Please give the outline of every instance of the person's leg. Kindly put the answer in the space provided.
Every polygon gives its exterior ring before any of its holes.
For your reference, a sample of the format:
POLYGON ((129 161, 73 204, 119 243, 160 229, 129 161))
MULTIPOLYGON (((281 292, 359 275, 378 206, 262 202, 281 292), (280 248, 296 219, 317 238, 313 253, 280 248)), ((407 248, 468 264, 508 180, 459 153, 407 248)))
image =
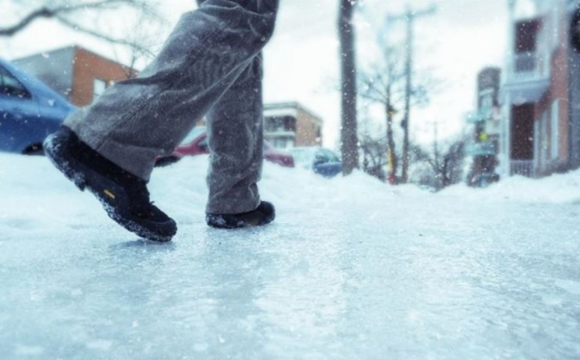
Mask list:
POLYGON ((196 11, 184 14, 157 58, 142 72, 138 78, 121 82, 111 87, 91 106, 73 115, 65 121, 65 125, 73 130, 83 142, 122 168, 143 179, 148 181, 156 156, 169 155, 195 124, 251 65, 272 34, 274 26, 278 0, 205 0, 196 11))
POLYGON ((257 56, 252 63, 229 89, 211 109, 206 118, 209 138, 210 158, 210 167, 207 180, 209 191, 209 196, 206 212, 216 214, 234 214, 247 212, 256 209, 261 201, 256 184, 260 177, 262 162, 263 146, 262 115, 262 61, 261 56, 257 56))
MULTIPOLYGON (((170 154, 199 119, 223 96, 232 87, 239 77, 241 83, 252 76, 239 76, 251 74, 258 55, 272 33, 279 0, 207 0, 195 11, 184 15, 154 62, 135 79, 122 82, 110 88, 90 107, 76 113, 65 121, 63 130, 50 136, 45 142, 46 153, 54 164, 81 189, 87 188, 103 203, 106 211, 117 223, 145 238, 160 241, 169 241, 176 232, 175 222, 150 203, 146 187, 156 156, 170 154)), ((218 103, 214 113, 219 113, 225 103, 218 103)), ((220 146, 214 143, 214 147, 220 155, 220 146)))
POLYGON ((220 228, 235 228, 268 224, 275 219, 275 210, 273 205, 260 199, 257 184, 261 174, 263 146, 262 61, 261 56, 257 56, 252 63, 213 107, 207 115, 210 152, 210 169, 208 176, 209 199, 206 209, 206 221, 209 226, 220 228))

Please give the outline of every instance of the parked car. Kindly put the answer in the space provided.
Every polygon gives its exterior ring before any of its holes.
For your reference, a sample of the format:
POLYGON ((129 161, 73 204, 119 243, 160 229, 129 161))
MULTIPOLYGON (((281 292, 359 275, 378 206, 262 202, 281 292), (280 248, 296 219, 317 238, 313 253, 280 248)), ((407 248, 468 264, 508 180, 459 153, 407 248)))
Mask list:
MULTIPOLYGON (((186 137, 179 146, 175 149, 171 155, 163 157, 159 157, 156 161, 156 166, 161 166, 170 164, 178 161, 185 156, 194 156, 202 154, 208 154, 209 152, 206 130, 205 126, 198 126, 193 129, 186 137)), ((264 159, 273 163, 286 167, 294 167, 294 159, 290 153, 282 150, 277 149, 267 141, 264 141, 263 154, 264 159)))
POLYGON ((67 115, 74 110, 74 106, 39 80, 28 74, 6 61, 0 59, 0 151, 27 154, 43 154, 42 143, 47 136, 57 130, 67 115))
POLYGON ((290 150, 294 158, 294 160, 297 165, 310 170, 325 177, 333 177, 342 172, 342 162, 339 156, 334 152, 328 149, 320 147, 297 147, 290 150))

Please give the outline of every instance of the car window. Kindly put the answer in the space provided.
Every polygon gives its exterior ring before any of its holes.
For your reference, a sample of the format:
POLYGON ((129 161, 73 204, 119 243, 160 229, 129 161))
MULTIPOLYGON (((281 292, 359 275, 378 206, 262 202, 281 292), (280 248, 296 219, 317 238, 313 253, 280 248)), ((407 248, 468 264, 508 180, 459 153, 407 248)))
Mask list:
POLYGON ((207 148, 208 146, 208 139, 206 135, 202 140, 200 140, 197 146, 200 148, 207 148))
POLYGON ((206 130, 205 126, 195 126, 190 132, 184 139, 181 143, 181 145, 189 144, 190 143, 197 138, 203 133, 206 131, 206 130))
POLYGON ((333 152, 329 150, 324 149, 321 151, 323 151, 327 159, 331 162, 338 162, 339 160, 336 154, 333 152))
POLYGON ((318 162, 325 162, 323 163, 329 162, 329 158, 327 152, 323 149, 318 149, 320 150, 316 151, 315 157, 315 161, 318 162))
POLYGON ((25 87, 11 74, 4 68, 0 65, 0 96, 4 96, 24 98, 30 98, 31 96, 25 87))

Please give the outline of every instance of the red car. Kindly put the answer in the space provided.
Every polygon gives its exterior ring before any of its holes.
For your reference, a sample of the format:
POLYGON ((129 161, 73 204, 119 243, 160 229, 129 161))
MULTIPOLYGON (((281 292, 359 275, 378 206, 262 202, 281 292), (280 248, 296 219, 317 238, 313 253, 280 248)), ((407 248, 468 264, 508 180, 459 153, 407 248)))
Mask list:
MULTIPOLYGON (((185 156, 193 156, 203 154, 209 154, 206 130, 205 126, 199 126, 194 128, 182 142, 173 152, 171 155, 157 158, 156 162, 156 166, 162 166, 171 164, 178 161, 185 156)), ((267 141, 264 141, 263 156, 265 160, 278 164, 285 167, 294 167, 294 160, 292 155, 288 152, 277 149, 267 141)))

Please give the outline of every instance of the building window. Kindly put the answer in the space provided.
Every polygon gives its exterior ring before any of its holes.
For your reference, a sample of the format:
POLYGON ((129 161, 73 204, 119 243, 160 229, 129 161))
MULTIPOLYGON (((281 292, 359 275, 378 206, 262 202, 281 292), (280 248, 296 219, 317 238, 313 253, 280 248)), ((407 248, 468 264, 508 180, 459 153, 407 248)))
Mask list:
POLYGON ((538 34, 542 23, 540 19, 533 19, 529 20, 521 21, 516 24, 516 53, 533 53, 536 51, 538 34))
POLYGON ((481 104, 481 108, 484 109, 491 109, 493 105, 493 99, 491 94, 486 94, 486 95, 482 97, 481 104))
POLYGON ((559 100, 557 99, 552 103, 551 110, 551 155, 552 159, 557 159, 559 155, 559 126, 560 122, 559 105, 559 100))
POLYGON ((539 120, 534 122, 534 153, 535 167, 538 168, 540 167, 541 141, 541 137, 542 139, 540 132, 541 132, 542 118, 539 120))
POLYGON ((480 94, 480 105, 479 103, 480 108, 485 110, 492 109, 494 105, 493 97, 494 93, 494 89, 485 89, 480 91, 479 96, 480 94))
POLYGON ((274 138, 270 141, 274 147, 278 149, 289 149, 294 147, 294 140, 290 138, 278 137, 279 138, 274 138))
POLYGON ((541 118, 541 133, 540 137, 541 155, 541 167, 546 168, 548 156, 547 155, 549 147, 548 128, 549 123, 548 122, 547 112, 543 112, 541 118))
POLYGON ((553 20, 552 18, 553 24, 552 28, 553 34, 553 44, 558 47, 559 43, 558 39, 560 38, 559 34, 560 30, 560 10, 558 6, 554 6, 553 11, 553 20))
POLYGON ((103 94, 107 87, 107 83, 105 80, 99 79, 94 79, 93 88, 93 98, 95 99, 99 97, 99 96, 103 94))
POLYGON ((291 116, 278 116, 274 117, 266 117, 264 120, 264 131, 269 132, 296 132, 296 119, 291 116))

